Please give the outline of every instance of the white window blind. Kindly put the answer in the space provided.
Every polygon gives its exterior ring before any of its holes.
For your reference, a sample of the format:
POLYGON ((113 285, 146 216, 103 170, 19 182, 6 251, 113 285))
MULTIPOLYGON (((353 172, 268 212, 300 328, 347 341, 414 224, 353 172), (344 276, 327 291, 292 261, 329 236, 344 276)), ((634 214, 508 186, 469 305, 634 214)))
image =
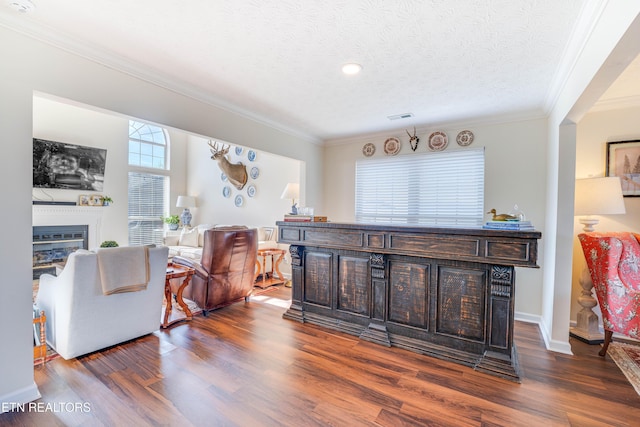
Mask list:
POLYGON ((128 177, 128 198, 129 246, 152 244, 159 244, 162 240, 162 235, 161 231, 163 227, 162 217, 165 211, 165 198, 167 193, 168 181, 168 177, 166 176, 137 172, 129 172, 128 177))
POLYGON ((474 227, 483 225, 484 211, 484 148, 409 155, 376 159, 365 159, 356 162, 355 216, 358 223, 389 223, 452 227, 474 227))

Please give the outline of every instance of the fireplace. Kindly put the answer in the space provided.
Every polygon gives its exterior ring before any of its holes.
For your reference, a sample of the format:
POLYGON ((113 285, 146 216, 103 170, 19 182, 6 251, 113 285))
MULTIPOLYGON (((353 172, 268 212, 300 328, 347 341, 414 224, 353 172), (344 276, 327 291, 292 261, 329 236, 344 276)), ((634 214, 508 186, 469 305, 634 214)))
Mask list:
POLYGON ((61 226, 33 226, 33 280, 38 279, 41 274, 55 274, 56 268, 56 264, 63 264, 66 260, 69 254, 79 249, 88 249, 88 225, 65 225, 61 226))
POLYGON ((102 213, 104 208, 98 207, 51 205, 33 205, 33 263, 34 267, 33 276, 35 280, 43 273, 55 273, 55 264, 62 263, 61 257, 65 259, 72 251, 80 248, 91 249, 98 247, 100 243, 100 234, 102 213), (79 225, 83 230, 76 229, 79 225), (44 229, 44 233, 39 232, 44 229))

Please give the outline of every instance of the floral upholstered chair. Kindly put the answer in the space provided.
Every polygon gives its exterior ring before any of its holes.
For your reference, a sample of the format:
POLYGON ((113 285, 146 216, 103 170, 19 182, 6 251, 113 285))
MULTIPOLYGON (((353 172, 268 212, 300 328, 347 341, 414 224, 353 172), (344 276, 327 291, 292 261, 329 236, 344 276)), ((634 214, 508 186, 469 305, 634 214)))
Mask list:
POLYGON ((640 339, 640 318, 638 314, 640 307, 640 234, 628 232, 589 232, 578 235, 585 256, 602 314, 605 338, 602 350, 599 353, 601 357, 605 355, 614 332, 620 333, 633 338, 640 339))

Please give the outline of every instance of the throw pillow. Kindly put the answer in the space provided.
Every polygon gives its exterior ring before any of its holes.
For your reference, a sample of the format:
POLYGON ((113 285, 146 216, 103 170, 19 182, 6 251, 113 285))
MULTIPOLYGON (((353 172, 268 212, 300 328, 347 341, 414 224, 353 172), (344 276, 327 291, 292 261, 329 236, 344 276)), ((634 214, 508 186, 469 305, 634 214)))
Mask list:
POLYGON ((198 245, 198 228, 193 228, 189 229, 183 228, 180 236, 179 243, 180 246, 184 246, 197 247, 198 245))

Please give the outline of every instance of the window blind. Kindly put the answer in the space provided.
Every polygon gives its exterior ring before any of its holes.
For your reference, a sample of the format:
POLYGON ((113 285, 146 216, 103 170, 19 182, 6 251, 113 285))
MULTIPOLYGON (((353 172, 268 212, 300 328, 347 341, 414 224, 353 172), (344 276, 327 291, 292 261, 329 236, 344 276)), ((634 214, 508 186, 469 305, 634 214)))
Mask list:
POLYGON ((128 208, 129 246, 139 245, 156 244, 162 244, 162 236, 163 222, 161 218, 164 216, 165 204, 166 196, 168 188, 168 176, 157 175, 139 172, 128 172, 128 208))
POLYGON ((449 227, 482 226, 484 216, 484 148, 443 152, 360 160, 356 162, 355 209, 356 221, 362 223, 391 223, 449 227))

